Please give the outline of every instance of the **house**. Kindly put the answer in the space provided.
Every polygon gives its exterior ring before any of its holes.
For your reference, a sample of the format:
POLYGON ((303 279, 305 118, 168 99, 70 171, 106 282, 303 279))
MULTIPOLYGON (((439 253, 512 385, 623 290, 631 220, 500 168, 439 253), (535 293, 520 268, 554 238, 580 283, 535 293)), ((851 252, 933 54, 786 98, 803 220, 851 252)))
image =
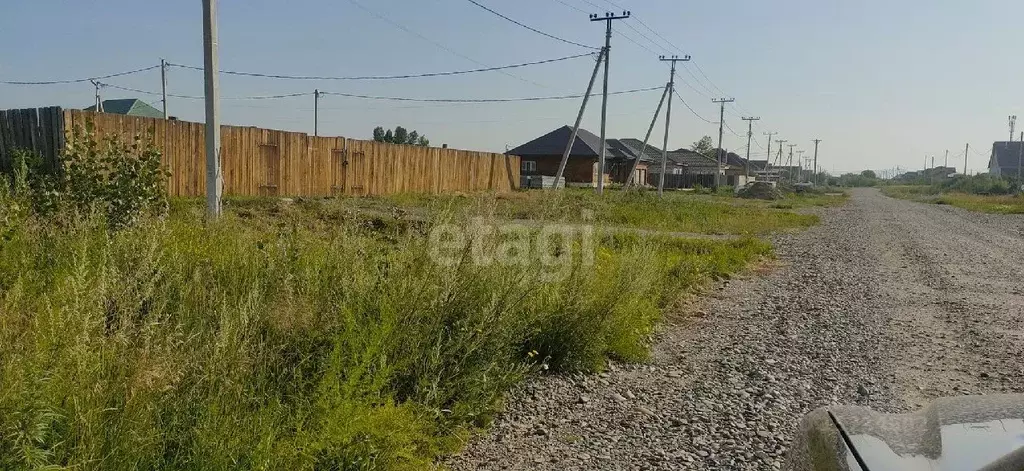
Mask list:
MULTIPOLYGON (((692 188, 696 186, 713 187, 716 183, 716 176, 719 172, 719 166, 715 159, 687 149, 678 149, 667 154, 667 171, 665 177, 665 188, 671 189, 692 188)), ((655 166, 652 170, 647 183, 653 186, 658 186, 660 179, 660 166, 655 166)))
MULTIPOLYGON (((541 175, 546 176, 555 176, 572 133, 572 127, 564 126, 510 150, 506 153, 521 157, 521 174, 525 176, 541 175)), ((603 178, 605 183, 625 183, 630 171, 636 162, 636 181, 642 182, 647 180, 648 167, 660 150, 650 147, 640 156, 642 142, 635 139, 607 139, 605 149, 605 166, 603 178)), ((601 145, 600 138, 587 130, 580 128, 573 143, 563 175, 568 186, 596 186, 598 179, 598 162, 601 145)))
POLYGON ((1017 176, 1021 160, 1022 143, 1020 141, 1008 142, 1003 141, 994 143, 988 167, 990 174, 997 176, 1017 176))
MULTIPOLYGON (((164 118, 163 112, 140 100, 136 99, 113 99, 102 101, 102 112, 132 116, 155 118, 164 118)), ((94 105, 83 109, 86 111, 96 111, 96 106, 94 105)))

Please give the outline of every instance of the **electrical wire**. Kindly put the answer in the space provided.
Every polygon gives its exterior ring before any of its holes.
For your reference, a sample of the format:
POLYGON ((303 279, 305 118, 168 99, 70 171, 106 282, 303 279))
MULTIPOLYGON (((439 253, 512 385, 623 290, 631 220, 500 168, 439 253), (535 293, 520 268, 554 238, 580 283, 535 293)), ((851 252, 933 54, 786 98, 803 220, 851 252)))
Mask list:
MULTIPOLYGON (((235 97, 220 97, 224 100, 264 100, 288 98, 302 96, 312 96, 314 92, 297 93, 276 95, 255 96, 235 97)), ((163 93, 137 89, 133 88, 105 83, 100 83, 104 87, 108 87, 142 94, 159 96, 163 93)), ((167 94, 168 97, 176 98, 201 100, 206 98, 203 96, 167 94)))
MULTIPOLYGON (((499 103, 544 101, 582 98, 583 94, 571 95, 511 98, 475 99, 439 99, 381 96, 376 96, 336 92, 329 92, 321 91, 319 95, 326 95, 375 100, 427 103, 463 103, 467 104, 478 103, 499 103)), ((223 100, 260 100, 279 99, 303 96, 313 96, 314 92, 302 92, 289 94, 258 96, 232 97, 224 97, 223 100)), ((664 89, 664 85, 655 87, 641 88, 613 92, 608 95, 621 95, 645 92, 664 89)), ((103 86, 150 95, 160 95, 162 93, 137 89, 104 83, 103 86)), ((168 97, 188 99, 204 99, 204 96, 181 95, 167 94, 168 97)), ((594 93, 590 96, 597 96, 601 93, 594 93)))
POLYGON ((692 62, 692 64, 710 85, 715 88, 715 90, 724 95, 727 94, 713 82, 708 77, 696 62, 692 62))
MULTIPOLYGON (((566 99, 583 98, 583 94, 537 97, 513 98, 483 99, 430 99, 384 96, 373 96, 357 94, 333 92, 319 92, 323 95, 330 95, 364 99, 432 103, 499 103, 562 100, 566 99)), ((656 87, 640 88, 614 92, 610 92, 609 95, 619 95, 661 90, 665 87, 657 85, 656 87)), ((590 96, 596 96, 601 95, 598 93, 594 93, 590 96)))
POLYGON ((554 0, 557 2, 562 4, 563 5, 573 9, 581 13, 587 14, 585 13, 588 13, 584 10, 563 0, 554 0))
MULTIPOLYGON (((490 66, 458 52, 413 30, 408 28, 397 22, 392 20, 385 16, 364 6, 356 0, 347 0, 347 1, 370 15, 395 27, 407 33, 430 43, 439 48, 459 57, 483 67, 490 67, 490 66)), ((500 73, 509 77, 543 88, 551 88, 542 84, 519 76, 503 70, 500 73)))
POLYGON ((522 23, 502 14, 474 0, 466 0, 471 3, 505 20, 531 31, 541 35, 564 43, 576 46, 595 50, 599 48, 575 42, 547 33, 522 23))
MULTIPOLYGON (((595 55, 592 53, 585 53, 570 56, 502 66, 455 71, 397 75, 361 76, 306 76, 234 71, 228 70, 220 70, 219 73, 230 75, 246 76, 277 79, 300 80, 318 80, 325 81, 329 80, 348 81, 371 80, 390 80, 460 75, 511 69, 557 62, 595 55)), ((201 67, 170 63, 167 63, 171 66, 193 70, 205 70, 201 67)))
POLYGON ((734 130, 731 127, 728 123, 729 122, 724 122, 724 125, 726 129, 727 129, 734 135, 741 138, 746 137, 738 133, 734 130))
POLYGON ((712 121, 703 117, 696 112, 679 94, 677 90, 673 90, 676 96, 693 115, 709 124, 717 124, 717 122, 712 121))
POLYGON ((124 72, 123 72, 101 76, 79 79, 54 80, 44 81, 0 81, 1 84, 18 85, 42 85, 65 84, 80 83, 112 78, 134 74, 160 68, 160 65, 156 65, 148 67, 124 72))

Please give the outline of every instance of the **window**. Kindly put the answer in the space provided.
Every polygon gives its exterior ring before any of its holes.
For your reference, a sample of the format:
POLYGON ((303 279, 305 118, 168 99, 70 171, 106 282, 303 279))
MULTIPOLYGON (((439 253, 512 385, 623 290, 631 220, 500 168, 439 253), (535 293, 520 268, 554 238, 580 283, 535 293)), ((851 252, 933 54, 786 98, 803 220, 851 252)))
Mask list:
POLYGON ((537 172, 537 161, 521 161, 521 172, 537 172))
POLYGON ((673 168, 672 170, 672 174, 675 175, 680 175, 683 173, 683 169, 679 168, 673 168))

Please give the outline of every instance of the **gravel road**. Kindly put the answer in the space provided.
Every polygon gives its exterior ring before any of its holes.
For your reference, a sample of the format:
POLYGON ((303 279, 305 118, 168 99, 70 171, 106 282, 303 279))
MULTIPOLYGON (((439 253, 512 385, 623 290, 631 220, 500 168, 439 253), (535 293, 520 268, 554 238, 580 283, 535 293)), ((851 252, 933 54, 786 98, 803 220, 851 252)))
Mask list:
POLYGON ((858 404, 889 412, 913 410, 933 398, 952 395, 1024 391, 1024 268, 1024 217, 970 213, 954 208, 890 199, 873 190, 856 190, 847 206, 822 210, 822 224, 805 232, 777 237, 778 265, 765 275, 734 280, 717 288, 691 309, 697 315, 668 322, 654 351, 652 363, 645 365, 614 365, 598 376, 553 376, 534 380, 509 396, 507 410, 485 436, 478 437, 448 463, 453 469, 518 470, 779 469, 800 417, 811 409, 830 404, 858 404))

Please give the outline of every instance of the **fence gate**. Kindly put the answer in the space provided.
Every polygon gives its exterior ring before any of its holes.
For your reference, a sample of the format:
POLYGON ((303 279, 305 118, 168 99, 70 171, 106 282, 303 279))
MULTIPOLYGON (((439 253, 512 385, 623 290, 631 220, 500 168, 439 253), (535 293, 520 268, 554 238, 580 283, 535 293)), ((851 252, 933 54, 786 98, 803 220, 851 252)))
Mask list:
POLYGON ((331 193, 335 195, 345 194, 346 188, 348 169, 347 150, 336 148, 331 150, 331 161, 330 168, 333 176, 333 180, 331 189, 331 193))
POLYGON ((260 196, 278 196, 280 193, 280 171, 281 167, 280 162, 280 149, 278 145, 274 144, 262 144, 259 146, 260 154, 260 160, 265 170, 265 177, 263 183, 260 184, 260 196))

